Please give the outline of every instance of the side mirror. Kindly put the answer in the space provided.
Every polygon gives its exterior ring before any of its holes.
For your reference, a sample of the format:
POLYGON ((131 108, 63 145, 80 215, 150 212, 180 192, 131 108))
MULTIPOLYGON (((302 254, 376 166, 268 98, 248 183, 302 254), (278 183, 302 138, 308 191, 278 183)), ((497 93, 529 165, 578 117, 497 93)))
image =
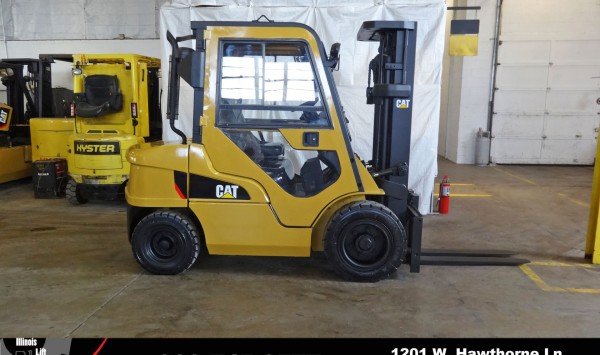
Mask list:
POLYGON ((335 58, 339 58, 340 43, 334 43, 331 47, 330 51, 329 60, 331 60, 335 58))
POLYGON ((335 43, 331 46, 330 53, 328 59, 328 63, 332 71, 333 70, 339 70, 339 60, 340 58, 339 53, 340 47, 340 43, 335 43))

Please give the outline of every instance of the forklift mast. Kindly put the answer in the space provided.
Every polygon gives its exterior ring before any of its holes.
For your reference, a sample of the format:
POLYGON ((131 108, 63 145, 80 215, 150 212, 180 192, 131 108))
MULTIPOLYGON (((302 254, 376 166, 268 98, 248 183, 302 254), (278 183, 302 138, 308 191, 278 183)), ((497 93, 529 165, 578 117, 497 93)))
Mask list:
POLYGON ((419 272, 420 268, 422 225, 423 219, 419 211, 419 196, 408 188, 414 79, 417 23, 410 21, 368 21, 363 23, 357 35, 358 41, 374 41, 379 42, 378 54, 372 59, 369 65, 368 85, 366 95, 368 104, 374 104, 373 158, 367 165, 378 186, 385 191, 385 196, 372 196, 372 199, 385 205, 395 213, 407 229, 408 237, 408 253, 407 258, 411 272, 419 272))
POLYGON ((385 196, 372 197, 390 208, 400 219, 407 229, 408 235, 408 250, 407 261, 410 265, 410 272, 420 272, 420 265, 518 265, 529 262, 524 259, 511 257, 515 252, 503 250, 463 250, 421 249, 422 225, 422 217, 418 211, 419 197, 408 187, 414 80, 415 55, 417 23, 409 21, 365 21, 357 35, 359 41, 379 41, 379 51, 370 63, 367 93, 367 104, 374 104, 373 160, 369 162, 371 173, 380 188, 385 191, 385 196), (371 88, 371 73, 374 84, 371 88))
POLYGON ((379 41, 378 53, 369 63, 369 77, 367 91, 367 104, 374 104, 373 156, 369 164, 377 183, 386 193, 379 201, 390 208, 404 223, 407 219, 408 202, 418 209, 417 196, 408 191, 408 183, 412 112, 416 38, 417 22, 403 21, 369 21, 363 23, 356 38, 360 41, 379 41), (371 74, 374 82, 371 87, 371 74))
POLYGON ((52 87, 51 70, 52 58, 38 58, 40 59, 21 58, 11 59, 3 59, 1 62, 27 69, 28 76, 23 76, 23 70, 13 70, 14 76, 3 78, 3 83, 7 88, 7 100, 9 105, 13 106, 13 122, 16 124, 28 124, 29 119, 35 117, 51 117, 53 114, 52 99, 52 87))
POLYGON ((11 145, 30 145, 30 119, 37 117, 52 117, 52 105, 51 60, 27 58, 8 58, 0 60, 0 69, 11 69, 10 74, 3 76, 1 80, 2 84, 6 87, 6 102, 12 109, 12 117, 7 137, 10 137, 11 145))

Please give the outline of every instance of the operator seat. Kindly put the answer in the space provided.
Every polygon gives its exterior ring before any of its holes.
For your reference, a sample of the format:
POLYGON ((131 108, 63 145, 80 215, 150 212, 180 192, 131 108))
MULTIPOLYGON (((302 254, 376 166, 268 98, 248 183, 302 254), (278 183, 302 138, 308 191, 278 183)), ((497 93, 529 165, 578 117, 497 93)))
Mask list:
POLYGON ((84 93, 80 97, 79 101, 76 106, 76 115, 83 117, 99 117, 109 113, 119 112, 122 108, 123 100, 120 90, 117 76, 109 75, 90 75, 85 78, 84 83, 84 93))
POLYGON ((335 151, 319 151, 317 157, 307 159, 301 168, 301 172, 300 175, 305 196, 312 196, 322 191, 337 180, 340 174, 341 169, 339 159, 335 151), (322 162, 326 167, 323 171, 321 164, 322 162))

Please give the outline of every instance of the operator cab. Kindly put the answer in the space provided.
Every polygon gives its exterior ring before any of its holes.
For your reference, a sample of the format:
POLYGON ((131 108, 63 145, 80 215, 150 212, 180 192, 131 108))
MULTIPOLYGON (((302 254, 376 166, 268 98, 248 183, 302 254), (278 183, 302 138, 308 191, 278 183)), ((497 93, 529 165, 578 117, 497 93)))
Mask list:
MULTIPOLYGON (((256 163, 261 169, 281 186, 288 193, 295 196, 311 196, 317 194, 339 178, 339 162, 335 151, 307 150, 295 150, 278 131, 283 128, 331 129, 332 124, 324 104, 317 79, 313 69, 314 65, 306 43, 291 41, 282 42, 270 40, 261 41, 237 39, 229 41, 223 41, 221 45, 218 102, 217 107, 216 126, 256 163), (330 157, 327 164, 319 158, 326 155, 330 157)), ((318 132, 305 132, 306 146, 318 146, 318 132)))

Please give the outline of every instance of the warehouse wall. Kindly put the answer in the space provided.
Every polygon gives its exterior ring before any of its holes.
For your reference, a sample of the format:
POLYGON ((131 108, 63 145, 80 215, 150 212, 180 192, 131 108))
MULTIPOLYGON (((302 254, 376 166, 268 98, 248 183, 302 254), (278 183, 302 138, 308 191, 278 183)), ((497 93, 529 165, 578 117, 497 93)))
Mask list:
MULTIPOLYGON (((479 128, 486 129, 493 44, 496 0, 456 0, 448 2, 448 6, 481 6, 481 10, 457 10, 448 12, 448 22, 452 19, 480 19, 480 29, 477 56, 451 57, 445 54, 445 69, 447 82, 442 87, 443 92, 442 97, 447 96, 446 102, 442 102, 440 121, 440 127, 445 127, 444 131, 440 129, 440 144, 437 152, 442 156, 454 162, 462 164, 473 164, 475 160, 475 150, 476 134, 479 128)), ((446 34, 446 45, 449 38, 449 29, 446 34)))
MULTIPOLYGON (((160 47, 158 19, 158 11, 165 0, 58 0, 54 1, 32 0, 0 0, 0 58, 36 58, 41 54, 102 53, 135 53, 160 58, 160 47)), ((72 87, 71 67, 65 63, 55 63, 53 67, 53 86, 72 87)), ((0 84, 0 101, 6 100, 5 87, 0 84)))
POLYGON ((158 22, 157 11, 166 0, 51 0, 0 0, 0 10, 2 30, 2 36, 7 40, 15 40, 94 39, 110 39, 117 38, 121 35, 130 38, 137 39, 158 38, 158 22))
MULTIPOLYGON (((575 53, 568 60, 557 64, 563 66, 570 65, 581 68, 572 72, 581 77, 567 82, 570 92, 563 95, 563 99, 568 100, 570 105, 556 105, 540 112, 523 112, 524 120, 533 121, 533 114, 540 116, 540 124, 524 124, 513 128, 514 134, 522 142, 536 139, 541 151, 541 158, 527 158, 531 151, 515 151, 511 153, 513 157, 525 156, 516 162, 527 163, 585 163, 584 159, 573 159, 569 156, 560 159, 543 159, 544 144, 548 145, 552 137, 545 130, 549 121, 542 116, 555 116, 554 127, 563 124, 577 125, 585 122, 572 119, 579 109, 568 108, 576 105, 590 107, 591 89, 594 85, 600 98, 600 78, 594 82, 592 78, 600 75, 600 48, 597 44, 600 39, 600 0, 584 0, 573 2, 554 0, 550 1, 534 0, 503 0, 503 18, 500 39, 506 42, 547 41, 551 47, 556 44, 574 49, 579 48, 576 43, 582 40, 590 41, 585 54, 578 60, 575 53), (565 41, 571 41, 573 45, 569 46, 565 41), (576 96, 578 90, 583 95, 576 96)), ((473 164, 475 160, 475 150, 476 134, 479 128, 487 129, 488 105, 489 101, 496 0, 455 0, 447 2, 448 6, 482 6, 480 11, 448 12, 448 19, 454 18, 480 19, 479 50, 478 56, 466 57, 450 57, 446 55, 442 91, 442 98, 448 98, 442 101, 440 116, 440 133, 438 153, 454 162, 462 164, 473 164)), ((556 101, 556 86, 551 88, 552 73, 548 71, 548 87, 531 88, 533 84, 527 76, 519 77, 521 85, 508 87, 519 98, 533 90, 549 91, 545 100, 556 101)), ((525 74, 538 69, 540 52, 524 50, 516 53, 519 64, 524 64, 525 74)), ((497 125, 492 127, 492 154, 500 155, 498 149, 517 149, 514 144, 509 143, 502 148, 494 144, 494 127, 501 128, 497 125)), ((585 150, 582 155, 589 155, 590 147, 574 142, 571 148, 585 150)), ((497 77, 501 85, 509 71, 500 69, 497 77)), ((500 106, 514 108, 519 103, 504 100, 500 106)), ((499 47, 500 60, 506 60, 507 48, 499 47)), ((574 136, 590 141, 587 130, 574 136)), ((521 113, 512 108, 510 114, 518 118, 521 113)), ((557 136, 555 141, 564 141, 567 137, 557 136)), ((555 150, 552 154, 560 154, 564 149, 555 150)), ((551 50, 550 57, 557 54, 551 50)), ((546 65, 553 60, 547 58, 546 65)), ((598 117, 594 127, 598 128, 598 117)), ((585 114, 594 113, 588 109, 585 114)), ((503 123, 494 117, 496 123, 503 123)))
POLYGON ((501 44, 498 53, 498 64, 492 127, 493 138, 491 148, 491 161, 500 164, 566 164, 593 165, 596 151, 600 105, 596 102, 600 95, 600 0, 580 0, 566 3, 561 0, 529 0, 527 1, 505 1, 502 8, 501 44))
MULTIPOLYGON (((466 15, 464 11, 448 11, 446 22, 446 35, 444 52, 441 95, 439 136, 438 139, 438 154, 456 162, 456 158, 458 139, 460 110, 462 77, 463 65, 463 57, 448 56, 448 35, 450 31, 450 24, 452 20, 465 19, 466 15)), ((466 6, 466 0, 450 0, 446 3, 448 7, 459 6, 466 6)))

